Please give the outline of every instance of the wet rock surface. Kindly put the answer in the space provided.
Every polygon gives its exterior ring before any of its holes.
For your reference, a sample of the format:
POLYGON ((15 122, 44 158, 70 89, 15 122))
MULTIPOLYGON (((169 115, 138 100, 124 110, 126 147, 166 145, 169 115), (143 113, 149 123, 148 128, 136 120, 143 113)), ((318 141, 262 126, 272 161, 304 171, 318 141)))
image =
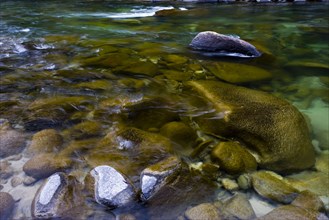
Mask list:
POLYGON ((251 177, 252 179, 252 184, 255 191, 262 196, 268 199, 270 199, 277 202, 288 204, 292 202, 298 195, 299 193, 300 192, 291 185, 283 180, 283 178, 276 174, 272 172, 268 171, 259 171, 254 173, 253 173, 251 177))
POLYGON ((40 179, 45 178, 51 175, 56 172, 64 170, 70 166, 71 162, 69 159, 65 158, 56 157, 56 155, 54 154, 49 153, 45 154, 39 154, 33 157, 25 163, 23 167, 23 171, 28 175, 36 179, 40 179))
POLYGON ((0 215, 1 219, 10 219, 10 216, 13 210, 15 203, 15 202, 12 196, 8 193, 4 192, 0 192, 0 215))
POLYGON ((32 154, 30 155, 41 153, 41 152, 46 153, 58 152, 63 142, 62 136, 55 130, 53 129, 46 129, 41 131, 34 134, 32 138, 31 142, 28 148, 28 153, 32 154))
POLYGON ((200 33, 194 37, 189 46, 196 50, 208 52, 216 52, 226 54, 232 54, 232 56, 240 56, 257 57, 261 55, 261 54, 254 46, 247 42, 238 38, 221 34, 211 31, 206 31, 200 33))
POLYGON ((214 74, 214 75, 220 79, 230 83, 245 83, 269 79, 272 77, 272 74, 264 69, 249 65, 248 65, 237 63, 221 62, 217 62, 215 63, 211 63, 205 67, 210 70, 209 71, 214 74))
POLYGON ((236 174, 253 171, 257 169, 257 163, 254 157, 242 146, 237 142, 221 142, 221 143, 213 148, 211 155, 213 159, 213 160, 218 162, 220 166, 220 169, 225 171, 230 174, 236 174))
POLYGON ((328 218, 323 214, 317 211, 304 209, 296 206, 290 205, 285 205, 275 209, 266 215, 259 218, 259 220, 273 220, 280 219, 284 220, 295 219, 305 220, 316 219, 327 220, 328 218))
POLYGON ((20 153, 25 147, 26 143, 25 144, 26 139, 26 135, 22 132, 11 129, 1 129, 0 132, 0 158, 4 158, 13 155, 20 153))
POLYGON ((236 193, 236 194, 227 200, 222 204, 215 205, 219 208, 220 212, 224 219, 234 219, 249 220, 256 219, 256 216, 254 211, 250 203, 247 198, 247 196, 241 193, 236 193))
POLYGON ((125 177, 119 172, 113 168, 109 166, 99 166, 93 169, 90 174, 94 180, 94 196, 97 203, 113 208, 125 206, 132 202, 135 197, 135 191, 129 180, 125 177))
POLYGON ((224 218, 221 218, 219 211, 213 204, 209 203, 204 203, 199 205, 198 205, 187 210, 184 215, 188 220, 197 220, 201 219, 208 220, 218 219, 219 220, 224 218))
POLYGON ((218 120, 207 120, 207 118, 199 118, 203 121, 198 121, 200 127, 207 131, 224 136, 240 138, 245 143, 247 148, 258 154, 257 160, 259 167, 283 173, 306 169, 312 166, 315 162, 315 156, 313 147, 311 143, 307 126, 304 118, 298 110, 286 101, 278 98, 266 93, 215 81, 192 81, 187 84, 213 104, 220 117, 218 120))
POLYGON ((291 204, 292 205, 300 207, 305 209, 309 209, 321 212, 324 212, 325 210, 324 204, 322 200, 316 195, 315 194, 310 192, 311 191, 302 191, 291 204))
POLYGON ((156 164, 150 166, 143 170, 140 177, 141 187, 141 197, 143 200, 147 200, 153 196, 158 190, 170 181, 173 181, 173 179, 177 173, 181 167, 181 163, 179 159, 178 158, 173 156, 168 158, 161 161, 156 164))
MULTIPOLYGON (((79 188, 79 184, 77 182, 74 177, 65 175, 65 174, 60 172, 54 174, 49 177, 39 189, 34 198, 31 209, 32 216, 39 219, 50 218, 63 218, 67 217, 72 218, 72 213, 68 215, 67 214, 70 210, 74 210, 75 207, 79 207, 83 209, 82 203, 84 203, 78 192, 79 188)), ((81 218, 82 216, 75 214, 74 216, 77 218, 81 218)), ((84 212, 83 210, 80 210, 80 214, 84 212)))

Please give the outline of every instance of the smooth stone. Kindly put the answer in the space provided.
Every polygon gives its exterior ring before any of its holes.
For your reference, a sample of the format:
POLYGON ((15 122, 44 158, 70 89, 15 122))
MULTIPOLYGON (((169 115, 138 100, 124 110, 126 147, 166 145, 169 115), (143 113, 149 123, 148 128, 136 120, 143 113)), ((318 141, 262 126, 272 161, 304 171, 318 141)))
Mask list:
POLYGON ((119 214, 121 215, 116 216, 116 220, 136 220, 137 219, 134 215, 130 214, 119 214))
POLYGON ((173 156, 168 158, 167 158, 155 164, 150 166, 143 170, 140 176, 141 192, 141 196, 142 200, 147 200, 151 198, 158 190, 169 182, 174 180, 173 179, 177 174, 177 173, 181 168, 181 163, 180 161, 177 157, 173 156))
POLYGON ((166 124, 160 128, 160 134, 179 144, 184 147, 188 147, 193 145, 195 142, 197 138, 197 134, 196 133, 193 129, 182 122, 178 122, 174 121, 176 122, 170 122, 166 124))
POLYGON ((62 137, 56 130, 52 129, 45 129, 34 134, 32 138, 31 142, 28 148, 28 153, 32 154, 47 153, 58 152, 61 147, 63 143, 63 139, 62 137))
POLYGON ((224 188, 229 191, 237 191, 239 188, 239 186, 236 181, 228 178, 223 178, 222 180, 221 178, 221 183, 224 188))
POLYGON ((57 95, 59 96, 55 96, 48 98, 41 98, 34 101, 28 106, 28 110, 32 110, 37 111, 35 110, 45 109, 49 110, 53 108, 62 108, 67 111, 77 110, 77 106, 88 103, 88 99, 86 97, 78 96, 72 97, 74 96, 63 96, 57 95))
POLYGON ((63 136, 67 139, 86 139, 92 137, 99 136, 102 134, 103 130, 102 126, 99 122, 93 121, 84 121, 74 126, 63 131, 63 136))
POLYGON ((38 180, 32 177, 28 176, 24 178, 23 183, 25 186, 29 186, 33 184, 38 181, 38 180))
POLYGON ((229 142, 222 142, 214 147, 212 151, 211 156, 213 160, 218 162, 220 169, 230 174, 238 174, 246 172, 254 171, 257 167, 257 163, 255 158, 242 146, 237 142, 227 141, 229 142))
POLYGON ((26 143, 25 144, 26 139, 26 135, 22 132, 11 129, 1 129, 0 132, 0 158, 3 158, 17 154, 21 152, 22 152, 25 147, 26 143))
POLYGON ((2 220, 10 219, 10 216, 13 210, 15 203, 15 202, 13 198, 9 193, 5 192, 0 192, 0 216, 1 220, 4 219, 2 220))
POLYGON ((35 156, 26 162, 23 167, 23 171, 28 175, 36 179, 42 179, 47 177, 58 171, 62 171, 69 167, 71 163, 70 159, 57 157, 56 156, 55 154, 47 153, 43 154, 40 154, 35 156))
POLYGON ((204 31, 206 32, 201 32, 196 35, 190 43, 190 47, 196 50, 208 52, 216 52, 235 53, 250 57, 259 57, 261 54, 254 46, 247 42, 238 38, 221 34, 211 31, 204 31))
POLYGON ((319 196, 325 196, 329 197, 329 193, 328 189, 329 181, 328 174, 321 172, 304 171, 299 173, 287 176, 285 176, 285 179, 295 188, 301 191, 308 190, 315 194, 319 196))
POLYGON ((120 69, 119 72, 122 72, 135 75, 141 75, 154 76, 158 74, 158 66, 151 62, 138 62, 134 64, 124 68, 120 69))
POLYGON ((290 184, 283 180, 283 178, 273 172, 269 171, 260 171, 256 172, 251 175, 252 179, 252 185, 255 191, 260 195, 265 198, 278 202, 282 203, 287 204, 291 203, 298 195, 299 193, 300 192, 296 189, 290 184))
POLYGON ((224 203, 222 208, 224 211, 225 215, 229 215, 227 219, 231 219, 250 220, 255 219, 256 217, 255 213, 250 203, 245 195, 246 194, 238 193, 226 201, 224 203))
POLYGON ((113 208, 125 206, 132 202, 135 196, 135 192, 133 187, 130 183, 130 181, 119 172, 115 169, 109 166, 104 165, 100 166, 94 168, 90 173, 94 180, 94 194, 96 202, 103 205, 113 208))
POLYGON ((300 207, 306 209, 310 209, 315 211, 324 212, 325 212, 325 207, 323 202, 318 196, 313 193, 309 191, 302 191, 297 197, 291 204, 292 205, 300 207))
POLYGON ((320 220, 328 220, 328 216, 327 218, 324 214, 312 210, 304 209, 303 208, 291 205, 285 205, 277 208, 272 211, 264 216, 263 216, 257 219, 260 220, 279 220, 277 219, 284 220, 290 220, 294 219, 303 220, 311 220, 315 219, 320 220))
POLYGON ((200 204, 189 209, 184 214, 186 219, 191 220, 212 220, 216 219, 217 220, 221 220, 222 218, 220 214, 218 209, 213 204, 209 203, 202 203, 204 204, 200 204))
POLYGON ((12 176, 14 172, 13 168, 12 168, 10 163, 6 160, 2 161, 0 161, 0 178, 3 179, 7 179, 12 176))
POLYGON ((213 64, 208 65, 207 63, 206 68, 218 78, 227 82, 234 83, 244 83, 258 81, 268 79, 272 77, 272 74, 266 70, 255 66, 248 65, 237 63, 221 62, 217 62, 213 64))
POLYGON ((11 181, 11 186, 14 187, 15 187, 23 183, 23 179, 19 178, 21 177, 16 176, 12 178, 11 181))
POLYGON ((251 179, 250 175, 246 174, 243 174, 239 176, 237 180, 237 182, 239 186, 239 188, 243 189, 244 190, 251 188, 251 179))
POLYGON ((195 119, 198 124, 203 131, 230 138, 236 138, 245 144, 247 148, 251 150, 256 158, 259 167, 281 173, 289 173, 306 169, 313 166, 315 162, 315 154, 306 122, 302 114, 292 105, 284 100, 263 92, 216 81, 204 80, 198 81, 190 81, 187 85, 194 89, 190 92, 197 92, 207 101, 211 102, 217 113, 217 119, 209 119, 201 117, 195 119))

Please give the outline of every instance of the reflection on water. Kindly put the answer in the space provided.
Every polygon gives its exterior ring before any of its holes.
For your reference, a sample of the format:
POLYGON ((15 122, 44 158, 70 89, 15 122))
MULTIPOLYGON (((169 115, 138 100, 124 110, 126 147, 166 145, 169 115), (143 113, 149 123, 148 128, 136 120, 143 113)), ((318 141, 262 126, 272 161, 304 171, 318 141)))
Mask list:
MULTIPOLYGON (((64 149, 60 155, 70 157, 75 165, 69 172, 83 179, 90 167, 111 161, 117 166, 130 172, 134 183, 138 185, 140 169, 146 166, 148 160, 155 161, 168 153, 161 150, 157 155, 123 155, 112 149, 108 150, 101 144, 108 143, 104 135, 115 134, 127 127, 134 127, 144 131, 163 134, 163 128, 168 122, 177 121, 185 123, 195 130, 199 129, 193 120, 200 117, 209 120, 224 119, 227 112, 217 112, 215 107, 198 95, 185 90, 185 83, 190 80, 220 80, 267 92, 289 101, 308 117, 314 145, 319 154, 329 149, 328 86, 328 3, 272 4, 158 4, 114 3, 110 1, 58 1, 54 2, 42 1, 37 3, 30 1, 2 1, 0 19, 0 118, 9 120, 13 127, 25 130, 30 137, 38 131, 48 128, 54 128, 64 136, 64 149), (253 59, 225 57, 195 53, 187 47, 197 33, 208 30, 239 37, 255 45, 262 53, 261 57, 253 59), (155 11, 176 9, 164 16, 155 16, 155 11), (126 162, 127 158, 134 160, 140 157, 147 161, 126 162), (108 157, 105 152, 115 152, 108 157), (127 164, 135 167, 129 170, 127 164)), ((169 187, 158 197, 158 201, 151 201, 149 207, 139 204, 135 208, 141 211, 135 215, 147 219, 142 213, 148 212, 150 218, 158 215, 156 209, 165 210, 172 219, 183 213, 171 213, 184 211, 187 206, 211 200, 216 191, 208 180, 198 186, 199 176, 187 178, 174 189, 169 187), (171 198, 170 202, 181 201, 181 205, 172 209, 170 205, 159 208, 166 199, 165 192, 183 195, 171 198), (210 187, 201 195, 192 192, 203 187, 210 187), (187 189, 189 180, 194 188, 187 189)), ((34 195, 28 195, 16 208, 14 217, 30 217, 29 205, 34 195)), ((186 156, 196 145, 205 146, 196 141, 184 150, 178 140, 174 145, 177 154, 187 161, 198 162, 186 156)), ((17 198, 24 186, 14 187, 6 180, 0 182, 4 187, 3 191, 10 192, 17 198)), ((12 162, 12 166, 16 166, 14 173, 24 179, 21 162, 12 162)), ((121 148, 130 148, 132 143, 128 138, 119 144, 121 148)), ((95 215, 106 216, 105 211, 99 208, 95 215)), ((199 139, 205 141, 202 132, 198 131, 199 139)), ((23 159, 16 160, 25 162, 28 156, 23 153, 23 159)), ((40 182, 33 189, 40 186, 40 182)))

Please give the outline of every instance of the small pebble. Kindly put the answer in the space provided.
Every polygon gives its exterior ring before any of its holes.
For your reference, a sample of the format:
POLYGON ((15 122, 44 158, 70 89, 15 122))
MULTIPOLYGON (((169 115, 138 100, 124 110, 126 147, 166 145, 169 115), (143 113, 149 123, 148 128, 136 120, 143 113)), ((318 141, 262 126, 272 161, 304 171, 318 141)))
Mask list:
POLYGON ((23 181, 23 183, 25 186, 29 186, 35 183, 37 180, 32 177, 28 176, 29 177, 25 177, 23 181))
POLYGON ((222 184, 225 189, 231 191, 235 191, 239 189, 239 187, 236 181, 234 180, 229 179, 227 178, 223 178, 221 181, 222 184))
POLYGON ((15 187, 23 183, 23 182, 22 178, 21 178, 17 176, 16 176, 12 178, 11 181, 11 186, 14 187, 15 187))

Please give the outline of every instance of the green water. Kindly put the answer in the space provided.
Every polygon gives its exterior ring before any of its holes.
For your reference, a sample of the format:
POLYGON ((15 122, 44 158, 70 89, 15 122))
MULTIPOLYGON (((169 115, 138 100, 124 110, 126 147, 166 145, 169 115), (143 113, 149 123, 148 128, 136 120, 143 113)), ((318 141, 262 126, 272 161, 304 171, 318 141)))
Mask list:
MULTIPOLYGON (((240 75, 232 83, 254 89, 265 91, 287 100, 296 106, 310 118, 314 143, 319 152, 328 149, 328 111, 328 68, 329 47, 328 30, 328 3, 226 4, 186 4, 124 3, 109 1, 12 1, 2 0, 0 4, 0 118, 8 119, 13 126, 24 129, 32 134, 45 128, 55 128, 64 135, 66 147, 76 140, 87 140, 83 146, 67 150, 77 170, 99 165, 108 160, 101 152, 88 152, 107 132, 120 128, 133 126, 146 131, 157 133, 164 124, 171 121, 186 121, 190 122, 191 118, 213 112, 212 107, 200 101, 196 95, 184 92, 184 83, 190 80, 204 79, 209 80, 219 80, 210 68, 218 63, 228 63, 223 75, 228 75, 233 67, 240 75), (222 34, 235 35, 253 44, 264 54, 260 57, 253 59, 205 56, 190 50, 188 45, 197 33, 208 30, 215 31, 222 34), (246 66, 254 68, 250 72, 257 74, 265 70, 269 75, 259 80, 238 80, 244 76, 241 72, 246 66), (174 15, 163 17, 151 16, 158 9, 168 9, 172 7, 183 9, 174 15), (98 125, 94 127, 89 125, 82 129, 69 130, 78 123, 91 121, 98 125)), ((176 153, 180 156, 187 158, 191 150, 177 146, 176 153)), ((144 216, 149 207, 139 204, 134 210, 143 210, 136 216, 144 216)), ((211 198, 201 198, 191 195, 191 202, 184 201, 189 205, 196 201, 206 201, 211 198)), ((148 216, 153 216, 160 205, 155 201, 148 216)), ((133 170, 126 169, 132 173, 133 182, 138 184, 138 177, 133 170)), ((175 212, 180 210, 167 206, 162 210, 175 212)), ((142 167, 148 164, 145 160, 132 166, 142 167)), ((101 210, 99 216, 105 215, 106 210, 101 210)), ((185 194, 183 187, 177 191, 185 194)), ((222 80, 231 82, 228 78, 222 80)))

